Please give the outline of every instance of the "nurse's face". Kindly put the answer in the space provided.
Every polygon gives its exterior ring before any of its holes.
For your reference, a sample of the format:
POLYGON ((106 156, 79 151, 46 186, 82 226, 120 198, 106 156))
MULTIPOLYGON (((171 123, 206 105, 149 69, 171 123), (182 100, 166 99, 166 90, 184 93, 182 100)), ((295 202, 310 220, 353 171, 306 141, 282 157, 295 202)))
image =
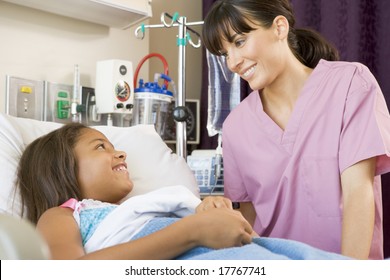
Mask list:
POLYGON ((283 60, 286 42, 281 39, 277 25, 275 20, 273 25, 268 29, 250 24, 256 29, 248 33, 242 34, 238 34, 231 30, 231 38, 233 38, 232 42, 223 41, 223 50, 220 52, 227 57, 227 64, 230 70, 238 74, 249 83, 250 87, 254 90, 262 89, 268 86, 274 82, 282 72, 284 67, 283 60))
POLYGON ((129 177, 129 172, 127 171, 126 154, 123 152, 115 150, 113 146, 105 136, 97 130, 88 128, 84 130, 77 143, 74 150, 78 166, 78 171, 77 178, 83 197, 103 201, 114 203, 118 202, 128 194, 132 190, 133 184, 129 177))

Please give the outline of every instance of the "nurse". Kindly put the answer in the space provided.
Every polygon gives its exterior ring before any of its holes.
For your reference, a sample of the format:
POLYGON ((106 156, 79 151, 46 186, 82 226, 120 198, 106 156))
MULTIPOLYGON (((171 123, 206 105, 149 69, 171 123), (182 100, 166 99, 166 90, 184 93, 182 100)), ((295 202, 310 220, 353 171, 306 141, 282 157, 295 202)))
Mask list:
MULTIPOLYGON (((224 0, 215 3, 205 18, 202 37, 206 48, 213 54, 226 56, 229 68, 248 82, 253 92, 230 113, 223 126, 223 145, 225 196, 240 204, 240 210, 259 235, 297 240, 328 251, 340 253, 358 259, 383 259, 383 247, 381 184, 380 175, 390 171, 390 116, 380 87, 368 68, 361 64, 338 61, 338 52, 315 31, 294 28, 295 20, 289 0, 224 0)), ((209 204, 217 204, 211 198, 209 204)))

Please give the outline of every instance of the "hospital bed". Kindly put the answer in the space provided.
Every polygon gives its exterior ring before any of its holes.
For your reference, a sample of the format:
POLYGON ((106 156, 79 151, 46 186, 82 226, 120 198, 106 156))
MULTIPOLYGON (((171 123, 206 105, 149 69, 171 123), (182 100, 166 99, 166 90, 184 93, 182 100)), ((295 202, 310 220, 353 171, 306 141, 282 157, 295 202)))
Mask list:
MULTIPOLYGON (((19 196, 14 187, 14 182, 18 161, 26 145, 38 137, 63 125, 58 123, 46 122, 0 114, 0 237, 0 259, 43 259, 49 257, 44 243, 31 224, 21 217, 21 205, 19 196)), ((125 151, 128 156, 128 165, 134 185, 131 196, 142 194, 165 186, 184 185, 199 198, 199 190, 194 176, 184 159, 172 152, 157 133, 152 125, 138 125, 131 127, 98 126, 94 127, 104 133, 117 149, 125 151)))

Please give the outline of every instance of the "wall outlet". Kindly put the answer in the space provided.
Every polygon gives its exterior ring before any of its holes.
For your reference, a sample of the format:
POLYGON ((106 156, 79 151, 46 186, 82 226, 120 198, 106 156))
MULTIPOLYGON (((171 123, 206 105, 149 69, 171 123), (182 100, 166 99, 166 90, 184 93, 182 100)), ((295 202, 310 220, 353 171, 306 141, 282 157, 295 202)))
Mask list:
POLYGON ((39 120, 44 120, 44 81, 32 80, 10 76, 6 76, 6 113, 13 116, 17 117, 34 119, 39 120))

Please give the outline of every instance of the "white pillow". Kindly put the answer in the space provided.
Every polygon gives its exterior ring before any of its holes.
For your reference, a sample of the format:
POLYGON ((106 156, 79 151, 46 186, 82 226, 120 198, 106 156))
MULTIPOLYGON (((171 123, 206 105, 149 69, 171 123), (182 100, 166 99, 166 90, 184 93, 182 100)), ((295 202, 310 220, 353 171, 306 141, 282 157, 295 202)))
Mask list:
MULTIPOLYGON (((199 190, 194 175, 183 158, 176 155, 171 150, 163 141, 155 130, 153 125, 138 125, 133 127, 93 126, 107 136, 107 137, 114 145, 117 150, 121 150, 127 152, 127 163, 131 178, 134 184, 133 190, 129 196, 139 195, 156 189, 161 187, 175 185, 183 185, 189 188, 195 195, 199 197, 199 190)), ((15 177, 19 159, 26 145, 30 143, 35 139, 63 125, 62 124, 50 122, 44 122, 30 119, 18 118, 6 115, 0 113, 0 212, 5 212, 14 215, 20 215, 21 209, 19 194, 14 192, 14 187, 15 177)))

